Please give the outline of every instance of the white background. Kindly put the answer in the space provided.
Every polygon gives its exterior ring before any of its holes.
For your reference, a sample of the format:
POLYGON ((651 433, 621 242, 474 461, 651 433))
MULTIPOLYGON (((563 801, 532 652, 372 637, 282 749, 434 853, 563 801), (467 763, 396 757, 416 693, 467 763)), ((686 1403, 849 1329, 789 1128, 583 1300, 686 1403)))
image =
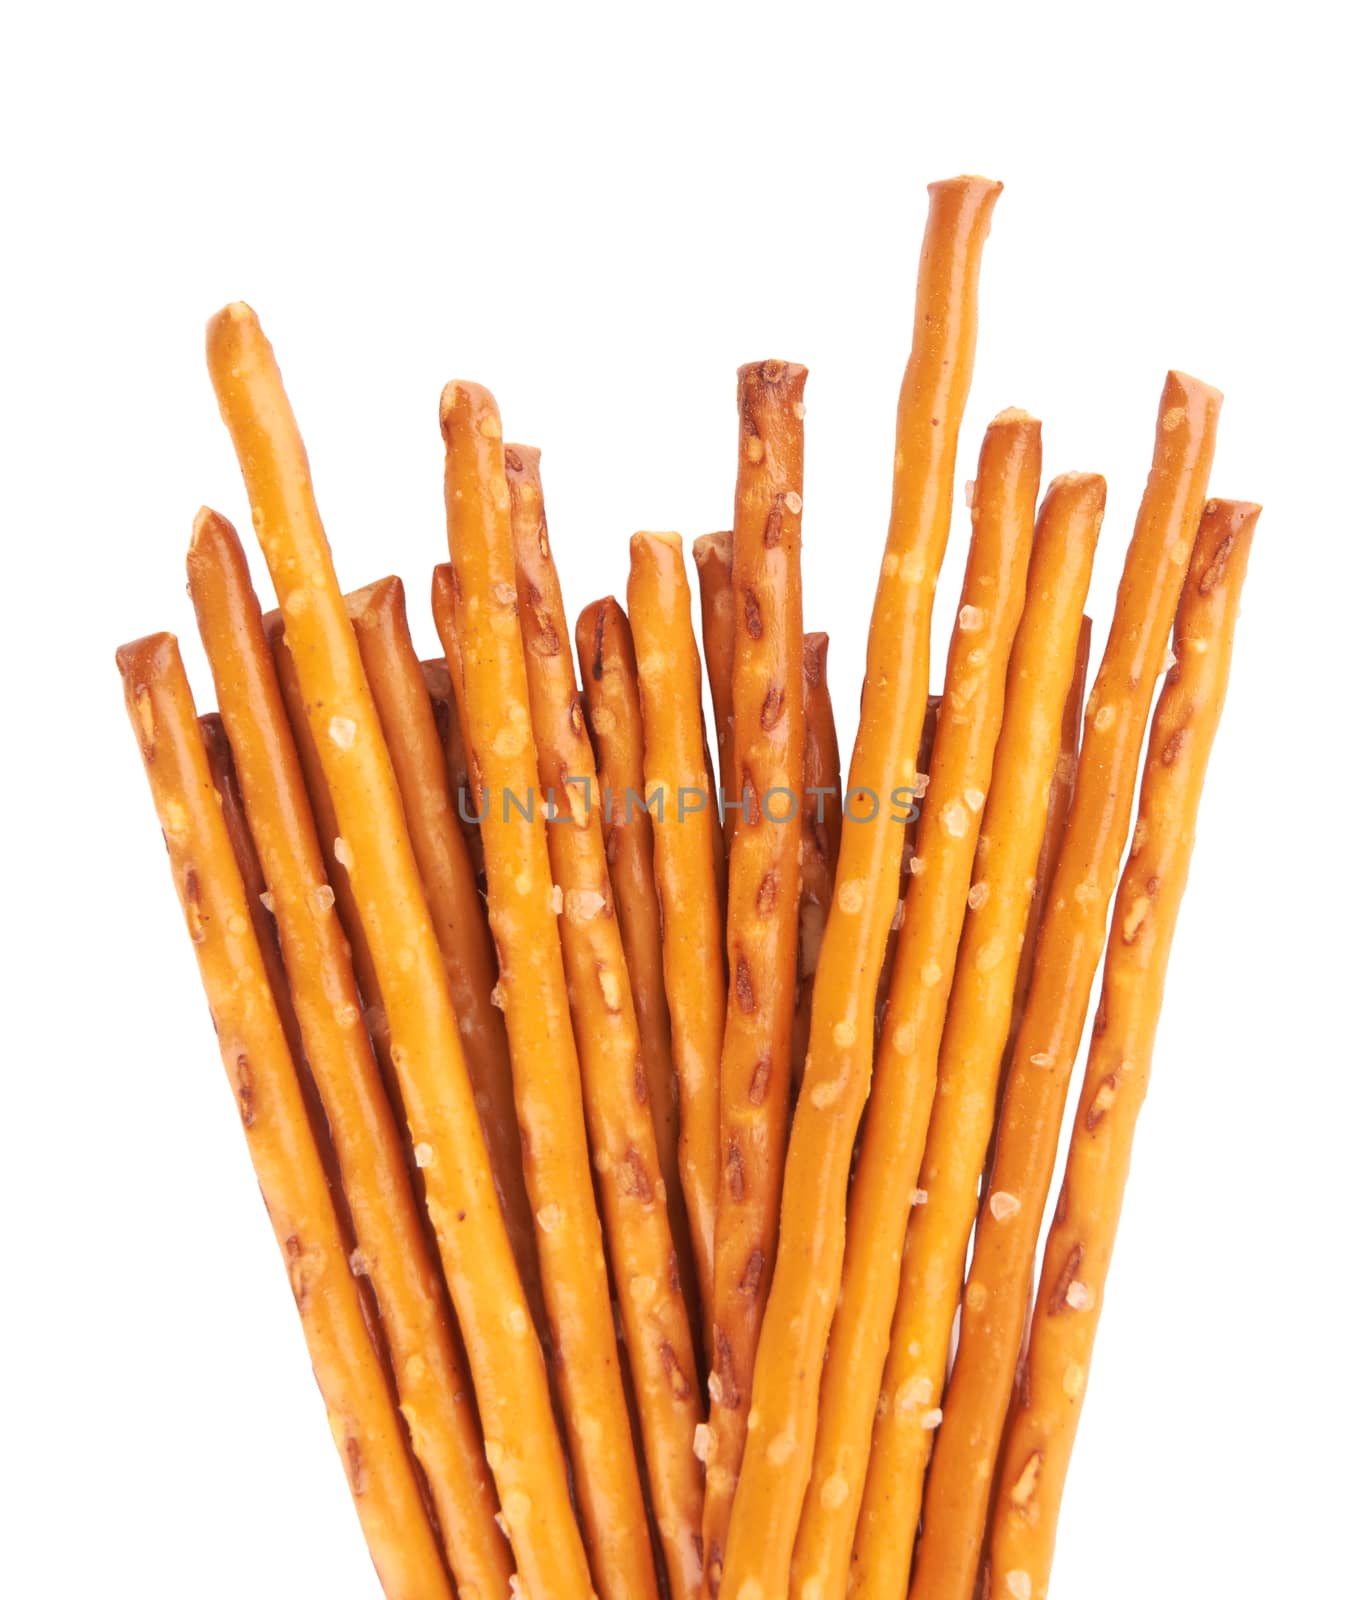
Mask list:
MULTIPOLYGON (((1364 1035, 1365 264, 1356 217, 1364 202, 1349 9, 1157 4, 1113 6, 759 7, 502 7, 30 6, 8 23, 3 51, 5 673, 4 1433, 0 1589, 15 1597, 376 1595, 226 1089, 112 666, 117 642, 164 626, 183 633, 197 692, 207 690, 180 567, 194 509, 205 501, 246 523, 241 487, 202 367, 202 323, 226 299, 248 298, 272 335, 307 439, 343 584, 402 573, 426 651, 428 571, 444 554, 437 397, 448 376, 481 378, 501 399, 508 438, 542 444, 554 544, 573 605, 624 585, 627 537, 637 526, 707 532, 730 518, 736 365, 772 354, 808 363, 807 622, 830 631, 842 737, 849 742, 888 494, 894 401, 907 347, 926 181, 970 169, 1005 180, 984 268, 980 354, 962 448, 966 478, 986 419, 1010 403, 1044 417, 1047 470, 1101 469, 1111 495, 1092 608, 1102 627, 1146 467, 1163 370, 1181 365, 1227 391, 1213 491, 1265 503, 1130 1196, 1061 1533, 1053 1598, 1348 1593, 1366 1485, 1364 1035)), ((959 507, 944 587, 953 594, 967 527, 959 507)))

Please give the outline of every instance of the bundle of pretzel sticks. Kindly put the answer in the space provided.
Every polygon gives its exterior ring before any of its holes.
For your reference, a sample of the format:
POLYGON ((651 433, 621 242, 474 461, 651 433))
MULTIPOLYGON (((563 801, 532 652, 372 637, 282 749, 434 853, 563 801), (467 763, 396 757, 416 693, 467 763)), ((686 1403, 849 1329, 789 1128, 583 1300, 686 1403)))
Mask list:
POLYGON ((1040 1600, 1047 1592, 1064 1481, 1082 1403, 1206 767, 1226 689, 1239 596, 1259 507, 1207 496, 1221 395, 1178 371, 1164 379, 1152 463, 1091 689, 1085 600, 1106 497, 1100 476, 1070 471, 1041 488, 1041 424, 1016 408, 993 418, 970 490, 971 542, 940 693, 929 696, 931 607, 953 515, 957 445, 975 351, 979 268, 999 184, 964 176, 933 184, 896 429, 893 504, 875 598, 858 726, 844 782, 826 676, 826 636, 805 632, 801 588, 805 368, 773 359, 741 368, 734 525, 696 541, 703 665, 680 536, 640 532, 630 539, 626 604, 594 600, 570 627, 553 558, 536 449, 506 444, 493 396, 475 383, 449 383, 440 404, 450 562, 432 576, 439 658, 419 659, 397 577, 342 592, 273 350, 249 307, 233 304, 208 324, 208 365, 280 608, 263 616, 234 527, 209 509, 196 517, 186 567, 219 709, 198 719, 174 636, 158 633, 120 648, 117 663, 226 1069, 361 1525, 391 1600, 687 1600, 900 1600, 1040 1600), (1036 1257, 1073 1072, 1099 962, 1102 983, 1055 1213, 1036 1257))

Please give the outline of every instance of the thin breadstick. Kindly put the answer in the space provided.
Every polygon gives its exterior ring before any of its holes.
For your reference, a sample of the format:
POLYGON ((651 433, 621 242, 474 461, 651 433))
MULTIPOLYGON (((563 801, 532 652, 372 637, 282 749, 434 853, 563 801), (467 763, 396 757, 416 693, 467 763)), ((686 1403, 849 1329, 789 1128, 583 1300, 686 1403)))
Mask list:
POLYGON ((1025 1375, 1010 1412, 1002 1453, 1002 1485, 988 1531, 992 1600, 1041 1600, 1047 1593, 1062 1491, 1081 1408, 1123 1199, 1136 1124, 1147 1087, 1170 947, 1188 873, 1203 780, 1225 696, 1240 595, 1259 506, 1217 499, 1206 508, 1175 622, 1173 664, 1154 713, 1131 850, 1115 901, 1096 1020, 1056 1215, 1049 1230, 1033 1317, 1025 1375))
POLYGON ((244 808, 233 754, 221 715, 216 712, 199 716, 198 720, 211 775, 219 796, 221 812, 248 901, 249 913, 282 1027, 297 1065, 306 1059, 283 962, 269 893, 244 808))
POLYGON ((663 965, 680 1102, 680 1168, 706 1330, 713 1327, 714 1242, 719 1170, 719 1079, 725 1004, 723 932, 717 897, 713 892, 713 852, 700 689, 700 665, 690 620, 690 600, 679 535, 638 533, 631 539, 628 611, 636 653, 644 735, 645 798, 652 810, 655 872, 661 910, 663 965))
POLYGON ((285 617, 285 636, 333 806, 388 1021, 391 1059, 402 1091, 411 1145, 423 1172, 426 1199, 473 1374, 486 1449, 522 1583, 530 1596, 589 1599, 591 1580, 570 1500, 543 1359, 503 1220, 446 984, 446 975, 405 825, 402 803, 310 484, 307 460, 270 346, 250 308, 237 304, 211 320, 207 340, 210 374, 242 468, 256 527, 285 617))
POLYGON ((877 1045, 883 1031, 899 938, 904 919, 908 890, 917 860, 917 845, 923 817, 934 740, 943 697, 940 693, 927 696, 926 707, 918 742, 914 779, 910 786, 911 798, 903 827, 899 874, 899 896, 886 940, 876 995, 875 1020, 875 1036, 877 1045))
POLYGON ((973 531, 937 722, 915 870, 911 878, 869 1103, 848 1206, 848 1229, 839 1305, 833 1319, 823 1377, 812 1473, 796 1540, 793 1586, 810 1589, 810 1600, 843 1600, 899 1281, 897 1270, 919 1173, 936 1084, 938 1051, 975 864, 977 839, 1002 721, 1011 649, 1023 610, 1041 466, 1041 424, 1021 411, 1010 409, 990 422, 980 455, 971 513, 973 531))
POLYGON ((861 716, 848 781, 854 800, 843 830, 834 901, 815 978, 810 1050, 787 1156, 779 1252, 758 1351, 751 1427, 736 1498, 721 1592, 726 1600, 768 1600, 785 1592, 793 1543, 811 1463, 823 1355, 841 1274, 847 1181, 852 1147, 870 1080, 875 992, 884 942, 896 906, 903 811, 891 800, 896 787, 912 783, 917 735, 926 704, 931 604, 950 523, 957 439, 973 360, 979 263, 999 185, 976 177, 931 185, 931 208, 919 273, 914 345, 905 375, 897 423, 893 508, 871 627, 861 716))
POLYGON ((384 1592, 392 1600, 448 1600, 453 1591, 391 1396, 388 1376, 371 1338, 290 1051, 275 1007, 243 884, 224 823, 176 640, 159 633, 124 646, 116 653, 128 711, 165 839, 172 871, 255 1172, 291 1283, 311 1360, 358 1516, 384 1592))
POLYGON ((654 1514, 673 1600, 699 1595, 702 1577, 698 1541, 704 1485, 693 1442, 704 1412, 693 1360, 693 1338, 679 1280, 627 966, 605 849, 601 799, 579 693, 560 586, 549 543, 537 449, 512 444, 505 449, 522 632, 533 733, 543 790, 556 812, 547 831, 552 873, 562 901, 561 934, 591 1145, 638 1417, 654 1514))
POLYGON ((411 641, 401 581, 390 576, 346 597, 367 678, 394 769, 425 896, 445 966, 451 998, 460 1027, 465 1058, 507 1228, 540 1334, 546 1327, 537 1274, 534 1226, 523 1179, 521 1146, 504 1021, 492 998, 498 975, 473 868, 463 844, 447 778, 447 769, 422 670, 411 641))
POLYGON ((470 773, 465 750, 461 711, 452 676, 445 658, 434 658, 421 663, 447 767, 449 788, 464 843, 471 859, 478 887, 483 885, 483 853, 481 848, 477 805, 471 795, 470 773))
POLYGON ((323 860, 243 549, 230 523, 207 509, 197 516, 187 566, 190 592, 242 786, 245 810, 271 901, 304 1051, 328 1121, 357 1247, 353 1271, 370 1279, 384 1327, 401 1408, 429 1487, 449 1562, 461 1585, 480 1595, 503 1596, 514 1566, 495 1521, 496 1501, 463 1360, 447 1318, 445 1297, 413 1194, 402 1147, 362 1020, 347 945, 331 902, 323 860))
MULTIPOLYGON (((497 953, 525 1158, 525 1182, 537 1222, 539 1261, 578 1501, 597 1592, 602 1600, 647 1600, 657 1594, 651 1544, 618 1355, 586 1133, 581 1074, 568 999, 519 620, 510 506, 499 412, 491 394, 479 385, 453 382, 443 390, 439 418, 444 442, 448 540, 456 589, 455 614, 468 753, 489 803, 483 826, 490 920, 497 953)), ((583 915, 589 904, 567 907, 567 915, 583 915)))
POLYGON ((627 616, 615 600, 607 597, 584 608, 576 624, 576 642, 600 784, 606 852, 616 914, 629 973, 660 1164, 667 1195, 667 1209, 696 1348, 702 1348, 697 1281, 679 1169, 680 1118, 663 969, 660 908, 654 878, 652 824, 645 803, 644 740, 635 655, 627 616))
POLYGON ((739 789, 736 766, 732 676, 734 648, 735 614, 732 577, 734 533, 730 530, 701 536, 693 542, 692 551, 699 582, 701 619, 701 640, 714 718, 718 762, 717 783, 723 802, 723 828, 725 843, 730 843, 739 814, 739 789))
POLYGON ((805 722, 804 783, 802 809, 801 891, 798 940, 796 1012, 791 1042, 791 1095, 799 1094, 808 1043, 812 1008, 813 983, 822 937, 831 903, 841 827, 842 807, 840 753, 827 678, 828 635, 822 632, 804 635, 804 712, 805 722))
POLYGON ((779 360, 744 365, 738 373, 738 459, 732 570, 735 626, 731 696, 738 800, 730 853, 726 932, 730 976, 720 1069, 720 1170, 715 1243, 714 1329, 703 1531, 708 1592, 717 1594, 736 1482, 745 1443, 756 1343, 774 1264, 790 1085, 790 1043, 794 1022, 804 775, 804 652, 800 568, 806 368, 779 360))
MULTIPOLYGON (((1010 1026, 1004 1046, 996 1090, 994 1124, 997 1128, 1002 1095, 1029 989, 1044 909, 1057 863, 1073 797, 1078 766, 1081 725, 1086 694, 1093 620, 1086 614, 1081 618, 1074 673, 1062 715, 1058 755, 1050 786, 1041 844, 1033 876, 1026 923, 1023 931, 1015 980, 1010 1026)), ((986 1151, 983 1179, 988 1182, 992 1163, 995 1139, 992 1131, 986 1151)))
POLYGON ((850 1570, 851 1594, 865 1600, 905 1600, 924 1473, 935 1432, 923 1422, 936 1417, 995 1104, 995 1088, 1010 1022, 1018 953, 1059 759, 1062 706, 1072 694, 1072 672, 1105 499, 1103 478, 1074 474, 1054 480, 1042 500, 1028 573, 1027 596, 1009 664, 1004 712, 977 848, 976 871, 939 1050, 937 1085, 919 1181, 921 1192, 911 1216, 850 1570))
POLYGON ((1215 389, 1173 372, 1165 379, 1152 467, 1126 558, 1109 638, 1086 710, 1077 787, 1038 942, 1034 973, 1005 1088, 996 1150, 962 1301, 959 1344, 925 1492, 923 1527, 911 1592, 915 1600, 969 1600, 975 1586, 995 1459, 1009 1401, 1031 1282, 1033 1257, 1050 1181, 1068 1086, 1087 1011, 1090 987, 1104 943, 1106 914, 1124 846, 1147 715, 1204 503, 1221 398, 1215 389))

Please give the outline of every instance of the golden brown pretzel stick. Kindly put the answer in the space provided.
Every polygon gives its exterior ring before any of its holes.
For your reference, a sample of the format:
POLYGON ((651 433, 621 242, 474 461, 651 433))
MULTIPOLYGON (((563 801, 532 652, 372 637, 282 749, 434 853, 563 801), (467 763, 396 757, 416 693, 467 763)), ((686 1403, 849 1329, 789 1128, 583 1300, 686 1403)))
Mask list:
POLYGON ((1104 507, 1105 485, 1100 477, 1075 474, 1054 480, 1042 500, 1029 568, 1026 600, 1009 665, 1004 712, 977 850, 976 871, 939 1050, 938 1080, 919 1181, 923 1198, 911 1216, 851 1563, 851 1594, 866 1600, 905 1600, 924 1472, 935 1433, 923 1422, 936 1416, 994 1109, 997 1077, 1010 1024, 1018 949, 1030 903, 1032 877, 1059 764, 1062 705, 1070 699, 1081 617, 1104 507))
POLYGON ((311 488, 307 460, 270 346, 250 309, 238 304, 212 319, 207 338, 209 365, 220 407, 237 451, 257 530, 282 607, 288 647, 349 862, 347 866, 388 1019, 392 1063, 403 1094, 411 1144, 422 1167, 427 1203, 473 1374, 486 1448, 521 1579, 530 1596, 589 1599, 591 1581, 570 1501, 542 1356, 503 1220, 446 985, 446 976, 405 825, 402 803, 311 488))
POLYGON ((801 891, 798 940, 796 1012, 791 1042, 791 1095, 799 1094, 808 1044, 814 978, 822 936, 830 909, 841 828, 842 806, 840 754, 826 672, 828 637, 824 632, 804 635, 804 708, 805 724, 804 783, 802 803, 801 891))
POLYGON ((738 377, 738 460, 732 570, 735 628, 731 693, 737 794, 744 809, 734 815, 725 929, 730 977, 720 1069, 720 1170, 715 1243, 714 1334, 703 1533, 708 1591, 718 1592, 735 1485, 745 1443, 756 1342, 774 1263, 790 1084, 790 1046, 795 1006, 805 722, 800 550, 803 478, 803 393, 808 371, 799 365, 769 360, 741 367, 738 377))
POLYGON ((317 1379, 357 1513, 384 1591, 391 1600, 446 1600, 453 1593, 390 1393, 388 1376, 372 1342, 285 1035, 280 1024, 206 756, 176 640, 160 633, 124 646, 116 653, 128 710, 168 850, 173 875, 257 1178, 288 1273, 317 1379))
POLYGON ((717 784, 723 800, 723 828, 725 841, 730 842, 738 816, 736 803, 739 797, 736 770, 732 684, 735 623, 734 594, 732 580, 734 533, 729 530, 701 536, 693 541, 692 552, 699 579, 702 647, 714 716, 718 763, 717 784))
POLYGON ((190 592, 240 778, 247 817, 271 900, 305 1055, 326 1114, 357 1246, 353 1269, 374 1288, 402 1409, 430 1491, 450 1564, 463 1589, 502 1597, 514 1564, 494 1519, 496 1505, 465 1365, 447 1318, 446 1299, 413 1195, 406 1160, 363 1023, 346 942, 331 905, 322 855, 242 546, 229 522, 211 511, 198 514, 186 565, 190 592))
POLYGON ((1032 982, 1004 1093, 997 1146, 962 1302, 960 1341, 926 1488, 923 1527, 911 1592, 916 1600, 970 1600, 978 1568, 993 1469, 1012 1384, 1031 1281, 1034 1251, 1051 1176, 1068 1085, 1083 1028, 1091 983, 1104 942, 1106 912, 1124 847, 1146 718, 1204 503, 1221 398, 1215 389, 1173 372, 1165 379, 1152 467, 1126 558, 1109 638, 1086 710, 1077 787, 1039 938, 1032 982))
MULTIPOLYGON (((448 540, 456 591, 455 618, 468 753, 490 802, 483 824, 490 924, 495 941, 525 1155, 525 1182, 537 1222, 539 1260, 578 1500, 597 1591, 602 1600, 644 1600, 657 1594, 650 1539, 619 1362, 587 1142, 580 1070, 568 999, 521 636, 510 508, 499 412, 491 393, 476 384, 452 382, 443 391, 439 418, 444 442, 448 540)), ((565 913, 582 916, 588 907, 571 904, 565 913)))
POLYGON ((664 972, 680 1101, 680 1168, 706 1328, 713 1326, 714 1241, 719 1169, 719 1078, 725 1003, 723 932, 717 897, 708 892, 713 884, 712 824, 705 812, 708 791, 698 656, 690 620, 690 600, 679 535, 638 533, 631 538, 628 608, 636 654, 643 721, 646 798, 653 807, 654 868, 661 911, 664 972))
POLYGON ((577 622, 576 641, 601 790, 606 852, 617 919, 627 961, 671 1229, 676 1244, 679 1270, 696 1346, 702 1348, 697 1281, 679 1169, 680 1116, 663 971, 660 912, 654 875, 651 819, 645 805, 644 740, 635 655, 627 616, 615 600, 606 597, 584 608, 577 622))
POLYGON ((1023 609, 1041 466, 1041 424, 1020 410, 1002 411, 990 424, 981 450, 972 506, 972 537, 948 660, 918 841, 918 867, 911 879, 865 1125, 848 1205, 848 1229, 839 1305, 833 1318, 822 1385, 812 1473, 794 1550, 793 1585, 817 1600, 843 1600, 898 1286, 898 1263, 918 1179, 937 1078, 938 1051, 973 874, 980 819, 988 793, 1004 707, 1010 653, 1023 609))
POLYGON ((939 693, 928 695, 918 742, 914 779, 911 785, 912 801, 907 807, 907 819, 903 825, 899 874, 899 896, 886 940, 876 994, 875 1015, 875 1035, 877 1043, 883 1031, 900 932, 903 925, 909 886, 916 866, 919 831, 922 821, 936 729, 943 696, 939 693))
POLYGON ((957 438, 973 361, 979 261, 999 185, 977 177, 931 185, 931 208, 919 271, 914 345, 905 375, 897 422, 893 507, 872 620, 861 716, 848 778, 849 791, 858 795, 844 824, 834 900, 815 978, 810 1054, 787 1155, 779 1253, 758 1351, 753 1397, 756 1424, 749 1433, 734 1511, 722 1588, 725 1600, 770 1600, 786 1591, 791 1551, 811 1462, 822 1358, 840 1280, 849 1161, 870 1077, 876 981, 897 894, 902 821, 891 799, 894 788, 912 783, 917 734, 926 706, 931 600, 949 529, 957 438))
MULTIPOLYGON (((1001 1061, 995 1103, 996 1128, 1005 1082, 1030 985, 1043 912, 1059 855, 1073 797, 1078 766, 1081 724, 1086 693, 1093 620, 1086 614, 1081 618, 1076 650, 1075 669, 1062 714, 1058 755, 1049 790, 1040 850, 1037 859, 1019 953, 1010 1024, 1001 1061)), ((993 1159, 994 1136, 991 1132, 983 1177, 987 1183, 993 1159)))
POLYGON ((306 1060, 282 959, 271 900, 244 808, 233 755, 221 715, 216 712, 199 716, 198 720, 211 775, 219 796, 222 815, 248 901, 250 916, 279 1016, 296 1064, 306 1060))
POLYGON ((483 885, 483 854, 481 850, 477 803, 471 796, 470 772, 465 749, 461 711, 452 676, 445 658, 426 659, 421 664, 446 762, 449 787, 463 840, 472 863, 478 888, 483 885))
POLYGON ((533 733, 543 789, 556 812, 547 830, 553 877, 562 897, 561 935, 589 1129, 624 1341, 636 1400, 652 1504, 673 1600, 701 1592, 698 1540, 704 1486, 693 1442, 704 1413, 693 1358, 693 1338, 679 1280, 627 966, 606 854, 594 758, 582 710, 560 586, 548 539, 538 451, 522 444, 505 448, 522 632, 533 733))
POLYGON ((533 1219, 523 1180, 521 1146, 504 1021, 492 997, 498 975, 472 866, 463 844, 447 779, 447 768, 422 671, 412 644, 401 581, 390 576, 346 597, 367 678, 394 769, 420 877, 446 971, 450 995, 460 1027, 464 1055, 507 1228, 540 1334, 547 1329, 537 1273, 533 1219))
POLYGON ((1002 1484, 988 1531, 992 1600, 1045 1600, 1064 1481, 1080 1413, 1123 1197, 1135 1128, 1147 1087, 1171 942, 1188 873, 1203 780, 1225 696, 1240 595, 1259 507, 1217 499, 1206 508, 1174 627, 1175 658, 1155 710, 1132 844, 1114 905, 1096 1022, 1056 1214, 1048 1235, 1032 1323, 1025 1378, 1011 1409, 1002 1452, 1002 1484))

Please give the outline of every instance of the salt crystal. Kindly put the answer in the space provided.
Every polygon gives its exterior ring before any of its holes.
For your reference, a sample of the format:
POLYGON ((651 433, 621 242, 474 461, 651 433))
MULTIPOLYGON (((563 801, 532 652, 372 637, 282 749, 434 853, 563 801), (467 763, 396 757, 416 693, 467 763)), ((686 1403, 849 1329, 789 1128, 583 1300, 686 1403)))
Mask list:
POLYGON ((422 1169, 431 1165, 433 1157, 432 1147, 427 1142, 419 1142, 414 1147, 414 1154, 416 1166, 422 1169))
POLYGON ((354 865, 354 858, 352 850, 344 838, 339 837, 334 840, 333 850, 335 858, 344 869, 351 871, 354 865))
POLYGON ((345 751, 351 749, 355 740, 357 726, 354 720, 340 716, 334 716, 330 721, 328 730, 331 741, 339 748, 345 751))
POLYGON ((797 515, 801 512, 803 503, 800 495, 794 491, 789 491, 784 498, 784 503, 786 507, 792 514, 797 515))
POLYGON ((1087 1311, 1093 1306, 1093 1294, 1089 1287, 1081 1281, 1075 1280, 1070 1283, 1066 1291, 1065 1298, 1066 1304, 1072 1309, 1080 1311, 1087 1311))
POLYGON ((309 894, 314 911, 321 915, 327 913, 333 906, 335 902, 334 890, 329 885, 325 884, 314 887, 309 894))
POLYGON ((997 1191, 990 1196, 988 1204, 991 1215, 998 1221, 1010 1220, 1021 1211, 1021 1202, 1016 1196, 1005 1191, 997 1191))
POLYGON ((939 1408, 934 1408, 925 1412, 920 1420, 920 1426, 926 1431, 932 1431, 940 1425, 943 1419, 943 1411, 939 1408))
POLYGON ((967 603, 959 611, 959 621, 962 631, 968 633, 978 632, 983 626, 985 617, 984 611, 980 608, 967 603))
POLYGON ((990 891, 987 883, 982 881, 972 885, 967 895, 967 905, 972 911, 981 909, 988 899, 990 891))

